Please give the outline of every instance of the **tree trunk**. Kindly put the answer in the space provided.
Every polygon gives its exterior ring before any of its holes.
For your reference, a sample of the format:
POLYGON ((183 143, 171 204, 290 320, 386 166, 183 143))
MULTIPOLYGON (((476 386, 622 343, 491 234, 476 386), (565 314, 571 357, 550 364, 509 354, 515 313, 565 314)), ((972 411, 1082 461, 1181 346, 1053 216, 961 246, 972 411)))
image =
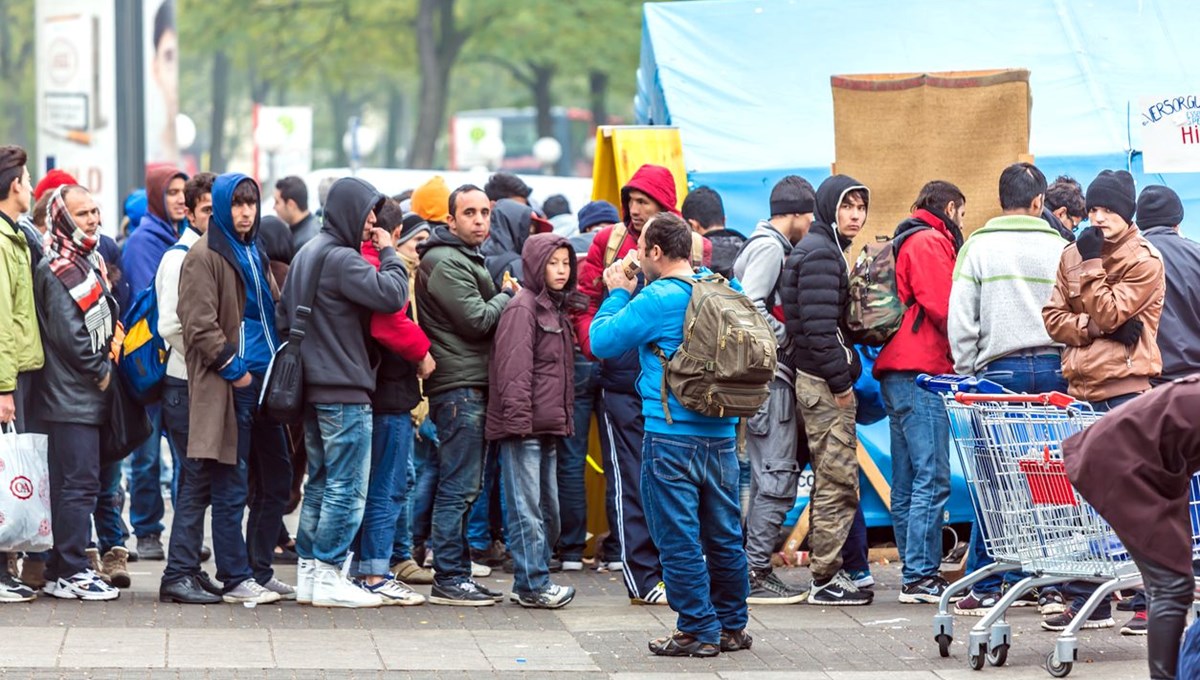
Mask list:
POLYGON ((603 71, 594 70, 589 73, 589 84, 590 104, 593 126, 594 127, 608 124, 608 117, 606 105, 607 93, 609 82, 609 75, 603 71))
POLYGON ((552 64, 540 64, 530 63, 530 72, 532 76, 532 92, 536 109, 536 126, 538 137, 554 137, 554 128, 551 109, 552 104, 551 86, 556 67, 552 64))
POLYGON ((454 0, 420 0, 416 26, 420 82, 417 129, 410 148, 408 166, 414 168, 428 168, 433 166, 438 138, 444 132, 450 74, 471 31, 456 29, 454 13, 454 0))
POLYGON ((229 95, 229 84, 228 80, 229 62, 227 55, 222 50, 216 50, 213 56, 212 83, 212 107, 210 127, 209 169, 216 172, 222 172, 225 168, 226 162, 224 154, 224 137, 229 95))
POLYGON ((387 129, 383 153, 383 167, 397 167, 397 151, 401 147, 404 106, 404 94, 398 85, 393 84, 389 92, 387 114, 387 129))
POLYGON ((332 94, 331 102, 333 115, 330 130, 336 159, 335 167, 349 167, 349 157, 344 148, 343 139, 348 127, 348 123, 351 108, 348 93, 344 90, 338 90, 332 94))

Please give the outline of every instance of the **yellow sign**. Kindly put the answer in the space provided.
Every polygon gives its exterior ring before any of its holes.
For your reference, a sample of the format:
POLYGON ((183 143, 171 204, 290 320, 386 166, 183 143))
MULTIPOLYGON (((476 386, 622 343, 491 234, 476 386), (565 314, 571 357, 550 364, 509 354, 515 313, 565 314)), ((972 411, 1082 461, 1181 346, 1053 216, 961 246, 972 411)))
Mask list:
POLYGON ((670 170, 675 179, 677 196, 680 206, 687 193, 687 178, 678 128, 661 126, 602 126, 597 129, 596 146, 593 170, 593 200, 605 200, 617 206, 621 205, 620 190, 643 164, 660 165, 670 170))

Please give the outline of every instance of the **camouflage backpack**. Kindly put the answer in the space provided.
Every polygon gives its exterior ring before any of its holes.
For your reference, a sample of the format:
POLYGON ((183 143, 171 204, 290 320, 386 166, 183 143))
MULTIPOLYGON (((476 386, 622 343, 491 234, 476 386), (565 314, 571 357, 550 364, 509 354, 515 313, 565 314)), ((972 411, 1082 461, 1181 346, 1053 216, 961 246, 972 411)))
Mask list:
MULTIPOLYGON (((896 276, 896 264, 900 246, 912 235, 930 227, 924 226, 906 230, 893 238, 878 235, 876 242, 866 244, 860 253, 849 275, 849 305, 845 321, 852 343, 881 347, 899 330, 905 312, 916 300, 901 300, 898 291, 896 276)), ((914 332, 924 318, 921 313, 914 324, 914 332)))
POLYGON ((712 417, 749 417, 756 414, 769 395, 769 386, 776 371, 776 340, 773 332, 748 297, 732 288, 723 276, 712 274, 699 279, 672 278, 691 287, 691 294, 684 321, 684 338, 670 360, 658 346, 652 348, 663 366, 661 399, 667 423, 673 423, 668 404, 668 394, 672 392, 684 408, 712 417))

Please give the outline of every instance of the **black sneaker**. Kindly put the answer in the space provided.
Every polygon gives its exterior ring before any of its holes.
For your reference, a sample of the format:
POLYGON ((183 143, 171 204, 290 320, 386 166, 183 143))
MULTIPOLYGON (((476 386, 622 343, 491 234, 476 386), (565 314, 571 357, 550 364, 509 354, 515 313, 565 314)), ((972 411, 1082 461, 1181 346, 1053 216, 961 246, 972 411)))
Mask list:
POLYGON ((160 534, 149 534, 137 538, 137 553, 140 560, 157 561, 161 561, 165 559, 165 552, 162 543, 160 534))
POLYGON ((874 591, 856 588, 844 571, 839 571, 834 577, 823 583, 814 580, 808 594, 807 602, 811 605, 824 606, 862 606, 871 604, 874 597, 874 591))
POLYGON ((503 602, 504 596, 502 592, 495 590, 489 588, 472 579, 467 579, 474 587, 478 591, 491 597, 496 602, 503 602))
POLYGON ((529 593, 513 593, 518 604, 526 608, 557 609, 566 606, 574 599, 576 592, 574 587, 552 584, 540 591, 529 593))
MULTIPOLYGON (((1069 608, 1061 614, 1045 619, 1041 623, 1041 627, 1045 630, 1058 632, 1066 629, 1077 615, 1079 611, 1069 608)), ((1082 629, 1098 629, 1111 628, 1115 626, 1115 622, 1111 615, 1102 615, 1094 611, 1091 616, 1083 623, 1082 629)))
POLYGON ((1148 629, 1148 614, 1145 610, 1136 612, 1132 618, 1122 627, 1120 631, 1121 635, 1132 636, 1136 636, 1147 635, 1148 629))
POLYGON ((12 575, 0 564, 0 603, 28 602, 36 599, 36 592, 21 581, 12 575))
POLYGON ((492 595, 481 592, 476 584, 468 579, 459 579, 448 583, 442 584, 435 582, 432 587, 428 603, 451 606, 468 606, 472 607, 493 606, 496 602, 492 595))
POLYGON ((948 582, 940 576, 932 576, 923 578, 910 584, 904 584, 898 599, 899 603, 914 604, 925 603, 938 604, 949 586, 948 582))
POLYGON ((750 593, 746 604, 757 605, 784 604, 795 604, 803 601, 808 596, 805 590, 787 585, 770 569, 750 569, 750 593))

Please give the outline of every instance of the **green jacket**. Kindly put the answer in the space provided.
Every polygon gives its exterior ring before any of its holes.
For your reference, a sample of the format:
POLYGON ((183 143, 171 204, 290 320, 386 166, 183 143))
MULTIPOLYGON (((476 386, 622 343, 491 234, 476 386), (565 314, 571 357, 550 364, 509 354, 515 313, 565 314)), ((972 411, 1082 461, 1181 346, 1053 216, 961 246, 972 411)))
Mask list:
POLYGON ((0 214, 0 393, 15 392, 18 374, 43 368, 44 356, 34 302, 30 252, 24 234, 4 215, 0 214))
POLYGON ((436 362, 436 370, 424 383, 425 395, 432 396, 454 389, 463 388, 487 389, 488 383, 489 355, 493 336, 503 310, 512 298, 509 294, 498 292, 478 249, 469 247, 445 226, 438 225, 431 237, 419 246, 421 258, 416 279, 417 304, 420 310, 420 324, 432 343, 431 352, 436 362))

